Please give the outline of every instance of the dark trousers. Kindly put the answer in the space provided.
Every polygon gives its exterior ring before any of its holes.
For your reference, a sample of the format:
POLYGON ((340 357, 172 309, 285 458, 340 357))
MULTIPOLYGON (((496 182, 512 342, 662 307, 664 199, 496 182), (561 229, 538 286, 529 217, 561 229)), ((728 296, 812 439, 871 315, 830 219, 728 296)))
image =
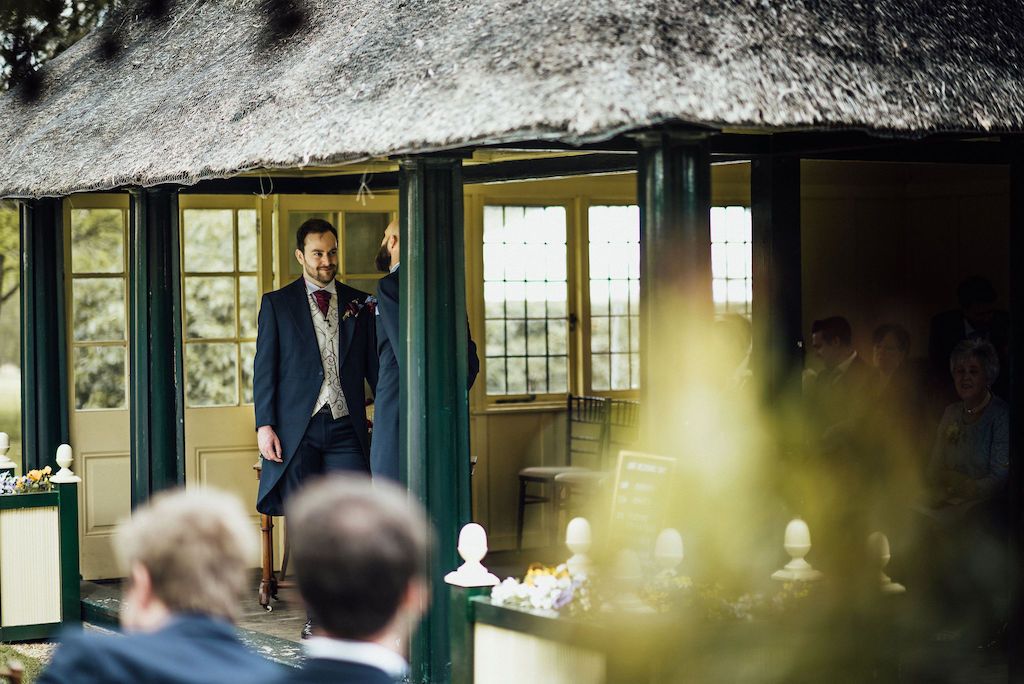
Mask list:
POLYGON ((333 420, 329 406, 326 406, 311 418, 303 437, 296 449, 281 478, 282 498, 286 503, 292 494, 317 476, 333 472, 352 472, 369 474, 368 462, 352 425, 351 417, 346 416, 333 420))

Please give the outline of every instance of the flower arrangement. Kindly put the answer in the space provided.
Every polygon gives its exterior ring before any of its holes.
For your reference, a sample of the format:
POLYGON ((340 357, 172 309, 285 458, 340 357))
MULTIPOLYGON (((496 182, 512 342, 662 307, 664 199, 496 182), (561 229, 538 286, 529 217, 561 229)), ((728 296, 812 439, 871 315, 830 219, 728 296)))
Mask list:
POLYGON ((53 488, 50 479, 52 471, 51 466, 38 470, 31 470, 25 475, 18 477, 13 476, 6 472, 0 473, 0 495, 47 492, 53 488))
POLYGON ((365 309, 371 314, 375 313, 376 303, 376 299, 372 296, 368 296, 362 303, 358 299, 354 299, 346 304, 341 317, 341 321, 344 321, 351 317, 356 317, 365 309))
POLYGON ((811 594, 812 584, 805 582, 785 582, 780 590, 770 595, 760 592, 746 593, 733 597, 727 595, 719 583, 695 584, 690 577, 676 575, 674 571, 662 571, 640 589, 640 598, 655 611, 663 613, 683 609, 695 612, 710 622, 736 621, 750 622, 758 618, 782 615, 811 594))
POLYGON ((510 576, 491 590, 491 601, 496 604, 515 608, 576 615, 589 612, 592 608, 588 578, 585 574, 578 572, 571 572, 564 563, 553 568, 534 563, 529 567, 526 575, 521 582, 510 576))

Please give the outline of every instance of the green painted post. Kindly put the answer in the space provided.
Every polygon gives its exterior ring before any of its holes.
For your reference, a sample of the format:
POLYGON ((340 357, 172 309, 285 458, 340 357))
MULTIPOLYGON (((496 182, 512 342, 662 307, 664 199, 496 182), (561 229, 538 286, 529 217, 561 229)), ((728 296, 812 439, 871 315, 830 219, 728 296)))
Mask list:
POLYGON ((470 471, 468 429, 467 356, 461 160, 438 157, 411 157, 400 161, 401 268, 400 273, 400 336, 404 343, 398 351, 401 370, 401 459, 409 490, 425 504, 437 531, 438 548, 429 565, 432 574, 433 590, 431 609, 412 643, 412 682, 451 682, 448 584, 443 583, 443 575, 457 566, 456 542, 459 530, 470 518, 470 471))
POLYGON ((22 202, 20 231, 22 260, 21 272, 22 454, 23 470, 53 465, 57 446, 69 440, 68 418, 67 369, 63 246, 63 218, 62 201, 56 197, 22 202))
POLYGON ((770 155, 752 161, 751 180, 753 280, 755 295, 752 305, 754 375, 764 379, 767 401, 776 402, 791 392, 799 392, 801 371, 803 367, 800 193, 800 158, 770 155))
POLYGON ((183 374, 177 191, 165 188, 131 190, 130 215, 131 237, 130 241, 129 306, 131 461, 132 506, 145 502, 154 492, 184 483, 183 374))
POLYGON ((59 500, 58 510, 59 522, 62 621, 64 626, 81 622, 81 589, 78 517, 78 483, 65 483, 57 485, 59 500))
POLYGON ((680 405, 679 380, 688 376, 682 350, 693 349, 696 342, 706 343, 699 330, 712 316, 710 240, 710 158, 705 134, 700 132, 653 131, 638 134, 638 196, 641 226, 640 330, 641 354, 642 439, 649 449, 667 455, 675 455, 672 432, 663 427, 677 424, 685 409, 680 405))

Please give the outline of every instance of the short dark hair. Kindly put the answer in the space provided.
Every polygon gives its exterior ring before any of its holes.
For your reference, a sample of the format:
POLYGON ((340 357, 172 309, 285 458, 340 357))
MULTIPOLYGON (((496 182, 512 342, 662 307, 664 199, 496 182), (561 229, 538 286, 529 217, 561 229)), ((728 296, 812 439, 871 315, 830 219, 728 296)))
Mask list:
POLYGON ((333 234, 337 241, 338 233, 334 226, 328 221, 318 218, 310 218, 303 222, 298 229, 296 236, 296 246, 298 250, 304 251, 304 245, 306 237, 310 234, 321 234, 329 232, 333 234))
POLYGON ((970 276, 959 284, 957 290, 957 295, 958 301, 962 309, 966 309, 971 305, 977 303, 991 304, 995 302, 997 298, 997 294, 993 286, 989 280, 980 276, 970 276))
POLYGON ((424 511, 404 490, 386 482, 372 482, 365 476, 331 475, 305 488, 287 506, 290 548, 299 588, 313 621, 332 637, 353 640, 366 640, 380 633, 395 617, 411 583, 418 578, 425 579, 427 575, 427 554, 432 545, 431 530, 424 511))
POLYGON ((834 316, 813 321, 811 328, 812 334, 817 333, 821 333, 823 339, 826 343, 830 343, 834 340, 838 339, 842 345, 847 346, 852 345, 852 329, 849 323, 844 317, 838 316, 834 316))
POLYGON ((905 353, 909 353, 911 339, 908 331, 902 326, 898 324, 881 324, 873 331, 873 341, 874 345, 880 345, 884 340, 886 336, 890 334, 894 336, 899 347, 905 353))

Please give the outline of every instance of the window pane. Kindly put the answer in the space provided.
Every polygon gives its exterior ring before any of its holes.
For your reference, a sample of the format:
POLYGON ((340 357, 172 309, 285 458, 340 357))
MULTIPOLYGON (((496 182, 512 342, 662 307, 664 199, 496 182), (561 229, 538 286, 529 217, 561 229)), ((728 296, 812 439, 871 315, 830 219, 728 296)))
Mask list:
POLYGON ((71 214, 71 253, 73 273, 122 273, 124 269, 124 212, 119 209, 72 209, 71 214))
POLYGON ((543 357, 547 354, 546 331, 546 323, 543 321, 528 321, 527 326, 527 351, 530 357, 543 357))
POLYGON ((236 364, 237 345, 233 343, 223 343, 211 344, 186 344, 186 393, 187 405, 192 407, 236 405, 238 401, 237 373, 236 364))
POLYGON ((526 355, 526 330, 525 321, 519 320, 511 320, 506 322, 507 338, 506 336, 507 354, 512 355, 518 355, 522 356, 526 355))
POLYGON ((527 393, 526 373, 526 360, 523 358, 509 358, 507 361, 507 392, 510 394, 523 394, 527 393))
POLYGON ((610 347, 612 352, 630 352, 629 318, 624 316, 617 316, 610 319, 611 329, 611 340, 610 347))
POLYGON ((548 392, 553 393, 561 393, 568 391, 567 372, 567 358, 563 356, 561 357, 554 356, 549 358, 549 381, 548 392))
POLYGON ((344 272, 368 274, 376 272, 375 259, 380 247, 384 232, 390 220, 390 214, 386 212, 345 212, 344 217, 344 272))
MULTIPOLYGON (((307 220, 311 218, 319 218, 330 222, 333 227, 337 228, 336 216, 334 212, 288 212, 288 231, 289 239, 287 245, 289 254, 293 254, 296 247, 296 238, 299 227, 307 220)), ((290 256, 287 260, 289 267, 288 274, 294 277, 299 277, 302 273, 302 269, 298 262, 290 256)))
POLYGON ((258 265, 257 212, 251 209, 237 211, 238 233, 238 265, 239 271, 246 272, 256 272, 258 265))
POLYGON ((503 283, 486 282, 484 285, 485 309, 485 317, 489 319, 496 318, 503 318, 505 314, 505 289, 503 283))
POLYGON ((613 354, 611 357, 611 389, 616 390, 625 390, 630 388, 629 355, 625 354, 613 354))
POLYGON ((608 317, 592 317, 591 322, 591 346, 592 352, 602 353, 609 350, 609 334, 610 326, 608 317))
POLYGON ((247 342, 239 345, 241 368, 240 366, 242 387, 242 404, 253 404, 253 364, 256 348, 255 342, 247 342))
POLYGON ((635 353, 630 355, 631 375, 631 388, 636 389, 640 387, 640 355, 635 353))
POLYGON ((487 392, 490 394, 502 394, 506 393, 506 382, 505 361, 504 357, 486 358, 487 392))
POLYGON ((547 360, 542 357, 539 358, 535 357, 527 360, 528 374, 528 392, 538 394, 547 392, 547 360))
POLYGON ((566 213, 564 207, 489 206, 484 208, 484 291, 487 326, 488 394, 545 393, 558 390, 551 389, 547 355, 554 352, 548 341, 559 346, 559 351, 564 354, 568 311, 566 251, 566 213), (505 382, 498 381, 497 372, 506 373, 505 382), (501 364, 504 355, 509 357, 501 364))
POLYGON ((240 337, 245 338, 255 337, 257 329, 257 311, 259 303, 259 297, 257 280, 256 276, 240 276, 239 281, 240 327, 240 337))
POLYGON ((19 330, 21 323, 17 292, 20 281, 20 251, 19 215, 17 204, 0 199, 0 254, 5 257, 0 267, 3 294, 11 293, 11 297, 0 305, 0 362, 0 429, 9 433, 11 449, 7 456, 14 462, 19 462, 22 454, 21 423, 22 411, 20 390, 22 383, 19 330))
POLYGON ((716 313, 735 312, 749 316, 752 297, 752 274, 751 221, 749 208, 739 206, 711 208, 712 286, 716 313))
POLYGON ((186 339, 209 338, 232 338, 236 335, 234 277, 199 277, 189 276, 185 280, 186 339))
POLYGON ((73 338, 76 341, 121 341, 125 339, 125 283, 122 277, 114 278, 74 278, 72 284, 73 338))
POLYGON ((185 209, 183 214, 184 268, 186 272, 228 272, 235 271, 233 229, 233 209, 185 209))
POLYGON ((73 355, 75 404, 76 409, 119 409, 125 406, 126 349, 122 346, 96 347, 75 347, 73 355))
POLYGON ((505 355, 505 322, 500 320, 496 321, 490 320, 485 324, 486 334, 486 349, 485 353, 487 357, 505 355))
POLYGON ((630 368, 627 354, 638 352, 639 335, 631 323, 639 312, 639 208, 635 205, 621 206, 592 206, 588 212, 589 227, 591 338, 590 343, 592 356, 591 389, 598 391, 614 389, 628 389, 630 385, 630 368))
POLYGON ((568 324, 564 321, 549 321, 547 328, 547 333, 548 353, 555 355, 563 355, 567 354, 567 346, 568 324))
POLYGON ((598 391, 605 391, 610 389, 610 355, 601 353, 603 354, 592 354, 591 362, 592 364, 592 372, 591 385, 593 390, 598 391))

